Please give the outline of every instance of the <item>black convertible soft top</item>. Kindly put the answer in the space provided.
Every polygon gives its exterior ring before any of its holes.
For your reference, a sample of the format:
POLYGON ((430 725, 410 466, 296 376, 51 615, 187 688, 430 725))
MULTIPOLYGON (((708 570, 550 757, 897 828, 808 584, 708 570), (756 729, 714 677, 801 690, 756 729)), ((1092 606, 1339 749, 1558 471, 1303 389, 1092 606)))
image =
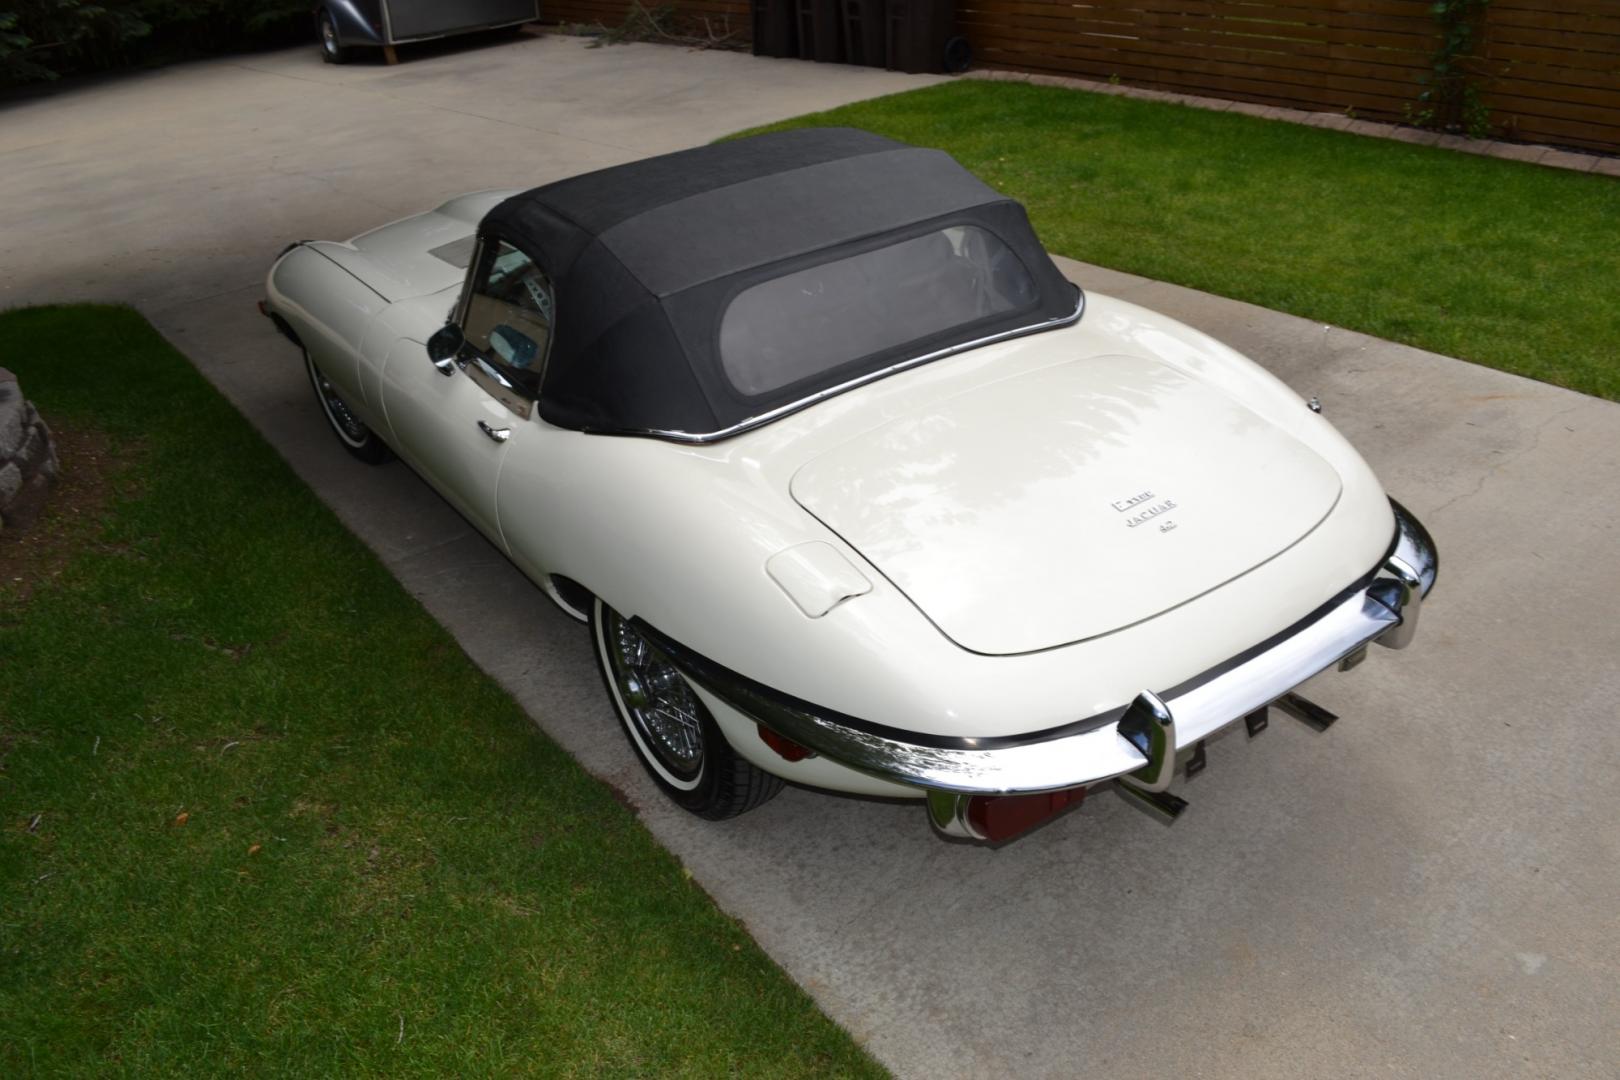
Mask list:
POLYGON ((987 340, 1062 325, 1079 314, 1079 290, 1063 278, 1035 237, 1022 207, 979 181, 947 155, 849 128, 791 130, 673 153, 552 183, 506 199, 486 216, 479 231, 509 242, 532 257, 554 284, 557 316, 539 404, 547 421, 572 428, 693 438, 725 435, 895 367, 987 340))

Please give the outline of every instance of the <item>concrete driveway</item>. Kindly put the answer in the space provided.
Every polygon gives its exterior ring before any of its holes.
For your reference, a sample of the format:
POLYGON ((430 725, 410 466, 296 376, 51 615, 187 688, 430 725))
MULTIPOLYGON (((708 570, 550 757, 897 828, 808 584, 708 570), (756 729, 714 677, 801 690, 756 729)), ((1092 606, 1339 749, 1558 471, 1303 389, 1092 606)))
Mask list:
POLYGON ((397 67, 323 68, 311 49, 140 75, 0 109, 0 304, 93 298, 133 300, 200 366, 490 673, 593 772, 626 790, 650 828, 830 1013, 900 1075, 1614 1077, 1620 1058, 1620 617, 1620 406, 1219 298, 1076 264, 1082 284, 1175 314, 1259 358, 1304 394, 1311 393, 1439 539, 1443 574, 1414 650, 1376 653, 1355 675, 1320 678, 1312 694, 1346 718, 1324 735, 1281 721, 1247 746, 1240 735, 1211 746, 1209 771, 1183 787, 1192 809, 1168 828, 1107 794, 1000 851, 936 841, 918 808, 793 791, 735 823, 707 824, 667 808, 633 762, 601 693, 582 628, 561 615, 403 466, 369 469, 347 459, 321 425, 293 355, 252 308, 267 261, 286 239, 346 235, 469 188, 524 185, 705 140, 744 126, 916 85, 927 80, 856 69, 646 46, 588 50, 572 39, 533 39, 510 45, 447 50, 397 67))

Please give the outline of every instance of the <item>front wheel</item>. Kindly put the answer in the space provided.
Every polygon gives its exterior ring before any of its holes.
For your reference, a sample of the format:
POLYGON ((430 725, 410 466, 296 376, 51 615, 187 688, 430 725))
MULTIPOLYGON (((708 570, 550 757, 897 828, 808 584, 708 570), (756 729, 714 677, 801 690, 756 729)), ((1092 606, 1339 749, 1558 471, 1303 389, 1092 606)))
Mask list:
POLYGON ((317 365, 309 351, 305 348, 304 355, 307 372, 319 403, 331 429, 348 452, 356 458, 369 464, 379 464, 387 461, 393 456, 388 447, 351 409, 317 365))
POLYGON ((334 64, 346 63, 350 55, 349 50, 342 45, 338 37, 334 21, 329 11, 322 9, 318 17, 318 29, 320 40, 322 58, 324 62, 334 64))
POLYGON ((759 769, 736 753, 719 729, 710 712, 672 662, 611 607, 595 599, 592 622, 598 663, 612 702, 635 753, 660 789, 676 804, 710 821, 730 818, 757 807, 776 795, 784 785, 782 779, 759 769))

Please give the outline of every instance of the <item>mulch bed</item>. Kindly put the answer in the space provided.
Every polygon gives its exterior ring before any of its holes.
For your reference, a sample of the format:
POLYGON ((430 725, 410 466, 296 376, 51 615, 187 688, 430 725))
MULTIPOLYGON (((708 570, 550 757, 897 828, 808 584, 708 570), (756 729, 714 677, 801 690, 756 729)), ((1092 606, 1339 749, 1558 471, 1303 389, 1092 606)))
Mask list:
POLYGON ((105 507, 119 493, 116 481, 126 471, 135 451, 127 445, 116 448, 106 434, 92 428, 71 427, 53 420, 52 431, 60 463, 60 474, 40 517, 28 530, 0 530, 0 598, 13 604, 26 601, 33 592, 58 576, 78 550, 95 539, 105 507))

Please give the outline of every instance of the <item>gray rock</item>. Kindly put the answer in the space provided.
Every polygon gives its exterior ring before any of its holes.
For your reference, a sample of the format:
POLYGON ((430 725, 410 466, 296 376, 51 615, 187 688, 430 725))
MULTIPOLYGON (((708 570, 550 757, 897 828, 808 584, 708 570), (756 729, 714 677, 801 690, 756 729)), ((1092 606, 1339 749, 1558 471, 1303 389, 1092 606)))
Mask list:
POLYGON ((59 474, 60 465, 49 428, 34 406, 24 398, 15 375, 0 367, 0 528, 21 530, 29 527, 36 521, 59 474))
POLYGON ((28 430, 27 406, 16 383, 0 383, 0 461, 9 460, 21 444, 28 430))
POLYGON ((0 511, 4 510, 16 497, 21 490, 23 483, 23 476, 19 467, 13 463, 6 463, 0 470, 0 511))
POLYGON ((27 433, 21 444, 13 454, 11 460, 21 469, 25 476, 31 476, 40 469, 52 454, 52 446, 48 436, 48 429, 42 424, 37 423, 28 429, 27 433))

